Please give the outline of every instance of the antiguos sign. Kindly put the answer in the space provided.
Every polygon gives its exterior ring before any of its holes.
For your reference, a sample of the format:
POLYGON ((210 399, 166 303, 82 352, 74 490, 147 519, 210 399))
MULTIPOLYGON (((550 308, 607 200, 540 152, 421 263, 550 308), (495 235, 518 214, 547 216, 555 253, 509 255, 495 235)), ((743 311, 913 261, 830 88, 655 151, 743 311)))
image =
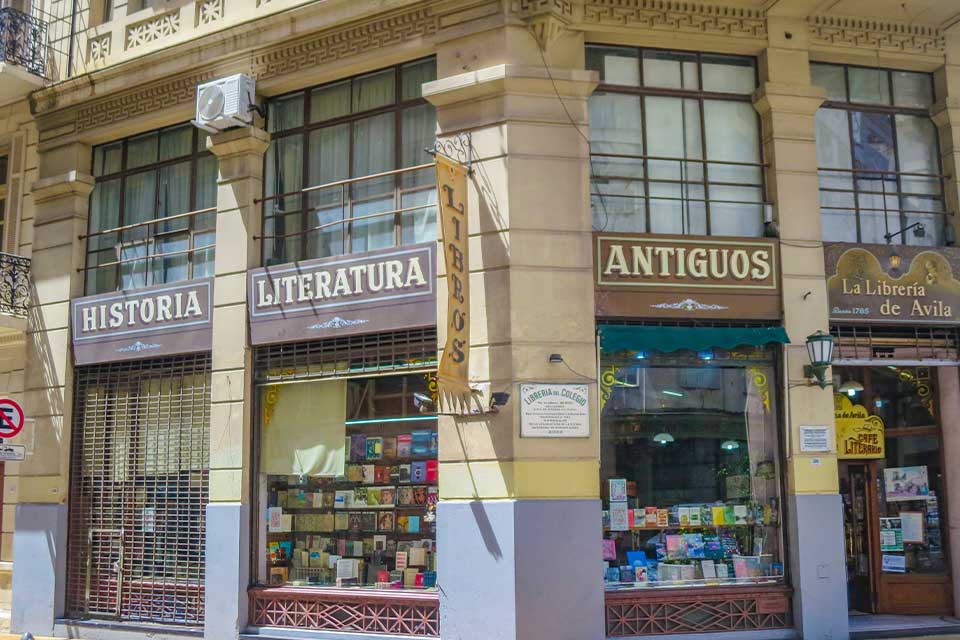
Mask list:
POLYGON ((777 246, 774 241, 765 239, 718 238, 708 239, 682 236, 620 235, 595 234, 595 266, 598 314, 650 317, 759 318, 778 318, 780 314, 777 246))
POLYGON ((89 296, 71 302, 72 330, 75 364, 82 364, 161 356, 209 350, 211 346, 211 315, 213 282, 210 278, 182 283, 156 286, 142 289, 89 296))
POLYGON ((843 394, 835 394, 835 421, 836 425, 838 458, 843 459, 870 458, 885 458, 885 436, 884 423, 879 416, 871 415, 863 405, 853 405, 849 399, 843 394))
POLYGON ((829 244, 824 247, 831 320, 846 322, 866 321, 922 323, 927 324, 954 324, 960 322, 960 284, 954 276, 960 266, 960 251, 949 247, 930 249, 894 245, 856 246, 841 244, 829 244))
POLYGON ((252 344, 259 344, 428 326, 436 323, 435 272, 434 243, 300 262, 252 270, 249 275, 249 300, 252 344))

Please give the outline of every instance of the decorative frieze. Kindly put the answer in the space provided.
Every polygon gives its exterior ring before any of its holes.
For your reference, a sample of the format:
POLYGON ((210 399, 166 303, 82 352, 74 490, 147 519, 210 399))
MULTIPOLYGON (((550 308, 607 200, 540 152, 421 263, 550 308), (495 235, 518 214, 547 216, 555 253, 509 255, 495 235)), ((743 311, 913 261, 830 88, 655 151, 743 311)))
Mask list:
POLYGON ((112 35, 110 32, 98 37, 90 38, 88 42, 88 54, 87 59, 89 64, 96 65, 105 62, 111 53, 112 35))
POLYGON ((584 4, 583 22, 589 24, 667 31, 764 39, 767 34, 765 17, 762 10, 738 7, 728 7, 697 2, 684 2, 676 0, 590 0, 584 4))
POLYGON ((860 50, 900 52, 904 53, 942 56, 945 50, 945 39, 938 29, 927 26, 885 21, 845 17, 825 16, 809 16, 808 21, 811 44, 850 48, 856 48, 860 50))
POLYGON ((221 19, 224 15, 224 0, 198 0, 196 3, 196 23, 198 26, 212 23, 221 19))
POLYGON ((127 27, 126 47, 128 50, 137 48, 176 34, 180 31, 180 18, 179 9, 135 24, 127 27))

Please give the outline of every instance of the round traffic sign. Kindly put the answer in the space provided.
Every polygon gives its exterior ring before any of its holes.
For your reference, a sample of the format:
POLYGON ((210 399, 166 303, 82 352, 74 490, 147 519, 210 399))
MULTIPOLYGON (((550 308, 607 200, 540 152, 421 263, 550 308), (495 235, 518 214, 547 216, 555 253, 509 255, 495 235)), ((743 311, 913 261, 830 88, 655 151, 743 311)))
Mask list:
POLYGON ((24 412, 20 405, 11 399, 0 399, 0 438, 11 438, 17 435, 22 430, 24 423, 24 412))

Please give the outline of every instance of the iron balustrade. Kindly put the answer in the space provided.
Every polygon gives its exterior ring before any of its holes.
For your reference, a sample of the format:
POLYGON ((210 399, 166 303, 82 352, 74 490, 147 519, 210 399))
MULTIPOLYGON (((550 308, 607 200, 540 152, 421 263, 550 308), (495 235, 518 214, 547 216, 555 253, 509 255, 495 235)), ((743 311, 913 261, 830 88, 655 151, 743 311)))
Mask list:
POLYGON ((21 256, 0 252, 0 314, 6 314, 25 318, 29 307, 30 295, 30 272, 31 260, 21 256))
POLYGON ((46 78, 46 45, 47 25, 44 21, 15 9, 11 7, 0 8, 0 62, 10 63, 22 67, 31 73, 42 78, 46 78))

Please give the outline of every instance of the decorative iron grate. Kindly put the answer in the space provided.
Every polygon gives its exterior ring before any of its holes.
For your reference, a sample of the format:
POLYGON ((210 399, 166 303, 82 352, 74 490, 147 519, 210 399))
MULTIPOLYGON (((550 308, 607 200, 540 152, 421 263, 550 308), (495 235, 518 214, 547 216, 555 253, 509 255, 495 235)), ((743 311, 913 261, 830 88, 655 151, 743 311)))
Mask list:
POLYGON ((45 22, 36 17, 32 16, 10 7, 0 8, 0 61, 14 64, 22 67, 34 75, 45 78, 45 54, 47 26, 45 22))
POLYGON ((712 588, 708 587, 697 591, 658 590, 654 592, 644 590, 605 593, 606 632, 608 637, 625 637, 646 635, 779 629, 792 627, 792 618, 789 601, 789 589, 780 587, 770 588, 712 588))
POLYGON ((285 627, 316 630, 328 630, 400 635, 432 638, 439 637, 439 606, 437 592, 411 592, 367 591, 335 589, 277 587, 279 588, 250 588, 249 595, 250 623, 255 626, 285 627))
POLYGON ((830 330, 836 341, 833 358, 838 364, 871 360, 922 361, 945 361, 960 362, 960 331, 953 327, 918 326, 900 327, 887 327, 872 325, 832 325, 830 330))
POLYGON ((375 374, 383 371, 400 372, 407 370, 416 370, 436 366, 438 346, 435 327, 394 332, 353 336, 313 341, 274 345, 257 349, 255 355, 256 379, 258 383, 273 383, 338 376, 354 376, 375 374))
POLYGON ((68 551, 67 615, 74 618, 95 617, 134 621, 201 625, 204 617, 205 509, 208 498, 210 395, 210 357, 205 354, 185 357, 112 363, 76 369, 75 384, 68 551))
POLYGON ((7 253, 0 252, 0 313, 21 317, 25 317, 29 308, 30 294, 30 275, 31 259, 7 253))

